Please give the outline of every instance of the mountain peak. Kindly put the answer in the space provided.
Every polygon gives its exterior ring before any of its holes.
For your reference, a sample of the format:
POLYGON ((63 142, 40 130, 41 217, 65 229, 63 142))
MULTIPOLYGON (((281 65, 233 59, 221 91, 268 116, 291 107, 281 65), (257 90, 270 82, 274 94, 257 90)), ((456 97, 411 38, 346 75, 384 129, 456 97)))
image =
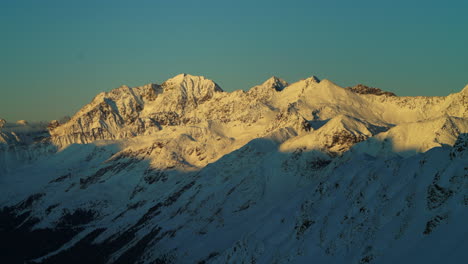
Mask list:
POLYGON ((164 88, 168 88, 177 86, 185 89, 189 88, 190 89, 194 87, 194 86, 199 87, 196 89, 201 89, 206 88, 213 91, 214 92, 218 92, 223 91, 215 82, 202 76, 198 76, 192 75, 185 73, 181 73, 165 81, 161 86, 164 88))
POLYGON ((297 84, 303 84, 307 86, 317 84, 318 84, 322 81, 317 77, 315 76, 311 76, 309 77, 308 77, 297 82, 297 84))
POLYGON ((18 120, 16 123, 16 124, 25 126, 29 124, 26 120, 18 120))
POLYGON ((320 83, 321 81, 319 78, 314 75, 313 76, 306 78, 305 81, 313 82, 316 83, 320 83))
POLYGON ((358 84, 358 85, 351 87, 346 87, 346 89, 358 94, 371 94, 381 96, 381 95, 392 96, 397 96, 394 93, 382 90, 378 88, 372 87, 367 86, 362 84, 358 84))
POLYGON ((277 91, 282 91, 287 85, 288 87, 288 83, 284 80, 275 76, 272 76, 264 82, 261 86, 275 89, 277 91))
POLYGON ((191 79, 199 78, 201 79, 205 79, 205 77, 203 76, 195 76, 185 73, 181 73, 165 81, 165 83, 180 83, 184 81, 184 80, 191 79))
POLYGON ((185 73, 181 73, 167 80, 166 81, 166 82, 179 83, 188 80, 204 80, 213 81, 206 78, 204 77, 206 76, 201 76, 193 75, 185 73))

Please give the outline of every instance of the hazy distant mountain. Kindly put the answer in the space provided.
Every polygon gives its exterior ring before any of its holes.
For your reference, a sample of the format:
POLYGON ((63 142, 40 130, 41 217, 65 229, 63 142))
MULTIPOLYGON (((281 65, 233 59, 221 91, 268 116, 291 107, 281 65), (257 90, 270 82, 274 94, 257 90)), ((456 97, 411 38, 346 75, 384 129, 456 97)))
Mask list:
POLYGON ((399 97, 392 93, 361 85, 351 88, 342 88, 328 80, 320 80, 315 76, 290 84, 275 76, 247 91, 224 92, 216 83, 201 76, 180 74, 160 84, 151 84, 132 88, 125 86, 98 95, 69 119, 42 124, 0 122, 0 258, 3 263, 141 263, 458 263, 467 258, 468 178, 468 85, 461 92, 442 97, 399 97))

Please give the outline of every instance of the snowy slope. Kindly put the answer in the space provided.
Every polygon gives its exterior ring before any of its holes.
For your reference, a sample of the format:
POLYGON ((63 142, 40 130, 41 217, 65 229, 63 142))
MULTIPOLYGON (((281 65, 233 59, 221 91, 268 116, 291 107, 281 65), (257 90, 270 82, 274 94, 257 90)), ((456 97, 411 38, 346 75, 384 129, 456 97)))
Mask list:
POLYGON ((0 130, 0 257, 4 263, 152 263, 330 263, 455 263, 466 258, 468 206, 468 88, 446 97, 398 97, 383 92, 379 94, 358 93, 338 86, 332 82, 312 77, 290 84, 279 78, 273 77, 247 91, 224 92, 216 83, 203 77, 181 74, 161 83, 132 88, 125 86, 98 95, 65 123, 54 122, 34 131, 24 129, 28 124, 9 125, 3 121, 0 130))

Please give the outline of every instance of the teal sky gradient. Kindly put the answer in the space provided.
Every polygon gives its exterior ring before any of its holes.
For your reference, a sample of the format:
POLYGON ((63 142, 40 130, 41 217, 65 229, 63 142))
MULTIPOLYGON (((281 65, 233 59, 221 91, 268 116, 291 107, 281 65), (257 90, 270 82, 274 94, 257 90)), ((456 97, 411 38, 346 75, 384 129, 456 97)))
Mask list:
POLYGON ((181 72, 202 75, 215 81, 225 90, 247 89, 274 75, 291 82, 314 75, 322 79, 329 79, 342 86, 349 86, 361 83, 404 95, 440 96, 459 91, 468 83, 468 1, 354 1, 222 1, 188 1, 176 0, 168 1, 40 0, 1 0, 0 5, 0 117, 12 122, 19 119, 36 120, 49 120, 72 114, 93 98, 96 94, 122 85, 137 86, 152 82, 160 83, 181 72))

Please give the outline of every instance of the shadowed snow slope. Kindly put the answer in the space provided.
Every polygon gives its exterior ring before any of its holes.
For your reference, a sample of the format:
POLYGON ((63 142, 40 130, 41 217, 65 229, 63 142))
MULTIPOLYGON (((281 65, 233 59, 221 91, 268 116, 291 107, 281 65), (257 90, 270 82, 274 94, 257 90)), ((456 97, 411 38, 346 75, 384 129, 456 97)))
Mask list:
POLYGON ((65 123, 54 122, 31 129, 29 123, 13 124, 1 121, 0 133, 0 262, 5 263, 370 263, 457 263, 467 258, 468 180, 468 88, 446 97, 399 97, 381 91, 377 94, 352 92, 329 81, 312 77, 290 84, 279 78, 273 77, 247 91, 224 92, 216 83, 203 77, 181 74, 162 83, 131 88, 126 86, 99 94, 65 123))

